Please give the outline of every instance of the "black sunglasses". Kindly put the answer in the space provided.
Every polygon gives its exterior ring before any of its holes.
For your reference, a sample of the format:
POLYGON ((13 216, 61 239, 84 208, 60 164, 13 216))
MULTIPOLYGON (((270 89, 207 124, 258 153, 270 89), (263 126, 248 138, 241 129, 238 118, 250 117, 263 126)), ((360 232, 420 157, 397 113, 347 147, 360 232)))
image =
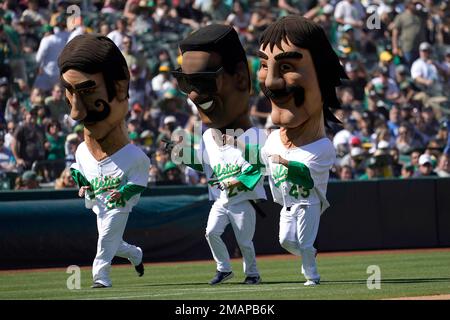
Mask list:
POLYGON ((186 94, 188 94, 193 91, 202 94, 211 94, 216 93, 218 89, 216 81, 217 77, 225 70, 221 66, 218 70, 214 71, 210 71, 200 72, 189 74, 183 73, 179 67, 176 71, 171 71, 171 74, 174 76, 178 83, 179 89, 186 94))

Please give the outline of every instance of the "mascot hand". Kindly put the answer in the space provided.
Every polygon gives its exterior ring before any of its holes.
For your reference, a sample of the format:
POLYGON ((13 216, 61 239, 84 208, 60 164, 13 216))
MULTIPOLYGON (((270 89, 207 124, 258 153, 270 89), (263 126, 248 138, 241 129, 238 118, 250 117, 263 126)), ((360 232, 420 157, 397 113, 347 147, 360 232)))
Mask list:
POLYGON ((269 156, 272 162, 272 163, 277 164, 281 164, 287 167, 288 165, 288 160, 285 159, 279 155, 275 154, 269 156))
POLYGON ((108 196, 107 195, 107 200, 110 201, 115 201, 121 198, 122 195, 120 191, 116 190, 112 190, 108 196))
POLYGON ((82 186, 79 190, 78 194, 80 198, 81 197, 84 197, 86 192, 86 191, 90 190, 90 186, 82 186))

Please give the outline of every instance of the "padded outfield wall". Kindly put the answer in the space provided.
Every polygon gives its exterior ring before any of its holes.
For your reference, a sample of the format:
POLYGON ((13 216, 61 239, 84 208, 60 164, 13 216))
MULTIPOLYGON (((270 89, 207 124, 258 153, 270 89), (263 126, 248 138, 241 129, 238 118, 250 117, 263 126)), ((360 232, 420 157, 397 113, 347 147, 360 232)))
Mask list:
MULTIPOLYGON (((391 180, 340 182, 330 182, 327 195, 331 205, 322 216, 316 246, 320 252, 357 250, 440 247, 450 246, 450 179, 417 179, 413 180, 391 180)), ((77 198, 75 189, 60 191, 38 191, 0 192, 0 269, 84 265, 90 265, 95 255, 97 235, 95 214, 84 208, 84 201, 77 198)), ((204 236, 207 218, 211 204, 207 197, 206 187, 178 187, 158 186, 147 190, 130 216, 124 237, 125 241, 138 245, 144 250, 145 262, 213 259, 204 236)), ((269 200, 259 204, 265 216, 257 215, 257 225, 254 240, 257 255, 286 253, 278 243, 278 226, 280 206, 271 201, 269 188, 267 186, 269 200)), ((232 257, 238 257, 239 252, 230 227, 223 236, 232 257)), ((125 262, 117 258, 117 262, 125 262)))

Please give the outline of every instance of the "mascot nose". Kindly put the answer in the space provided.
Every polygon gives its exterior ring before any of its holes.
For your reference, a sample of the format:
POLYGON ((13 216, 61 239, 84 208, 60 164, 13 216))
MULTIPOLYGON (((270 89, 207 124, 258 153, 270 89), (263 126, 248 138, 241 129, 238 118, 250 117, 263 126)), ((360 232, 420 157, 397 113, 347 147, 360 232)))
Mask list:
POLYGON ((70 116, 73 120, 77 121, 81 121, 85 118, 87 114, 86 109, 82 101, 78 96, 77 98, 77 94, 72 95, 72 100, 70 104, 71 105, 70 116))
POLYGON ((283 78, 276 72, 272 71, 269 71, 264 82, 266 87, 271 90, 283 89, 285 86, 285 82, 283 78))

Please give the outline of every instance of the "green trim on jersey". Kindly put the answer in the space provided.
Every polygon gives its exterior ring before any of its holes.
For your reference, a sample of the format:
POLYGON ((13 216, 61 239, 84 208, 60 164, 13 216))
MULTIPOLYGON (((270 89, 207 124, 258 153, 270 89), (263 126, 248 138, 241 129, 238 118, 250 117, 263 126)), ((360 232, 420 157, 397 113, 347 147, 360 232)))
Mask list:
POLYGON ((90 186, 90 184, 88 180, 83 175, 80 171, 76 169, 70 168, 70 172, 73 179, 79 188, 83 186, 90 186))
POLYGON ((294 161, 289 161, 288 164, 288 173, 287 178, 290 182, 301 186, 306 189, 313 189, 314 187, 314 182, 310 174, 310 171, 308 167, 304 164, 300 162, 294 161))
POLYGON ((119 191, 122 195, 123 198, 127 201, 134 196, 143 192, 146 188, 145 186, 136 185, 132 184, 128 184, 123 186, 119 189, 119 191))
POLYGON ((248 190, 252 191, 255 187, 259 181, 262 175, 261 174, 260 170, 255 166, 250 166, 241 174, 237 177, 237 180, 241 182, 247 189, 248 190))

